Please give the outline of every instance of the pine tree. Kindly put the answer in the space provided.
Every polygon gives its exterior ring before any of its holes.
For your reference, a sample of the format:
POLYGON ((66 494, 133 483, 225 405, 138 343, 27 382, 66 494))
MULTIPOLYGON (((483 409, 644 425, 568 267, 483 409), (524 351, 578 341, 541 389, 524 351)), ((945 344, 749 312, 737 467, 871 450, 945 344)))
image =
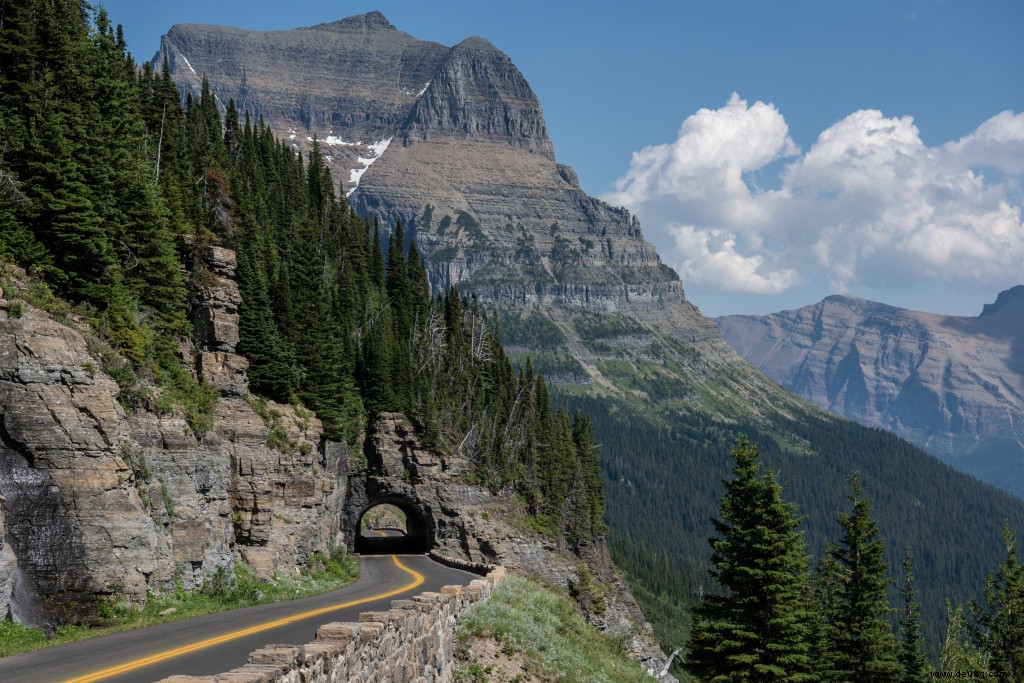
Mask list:
POLYGON ((906 578, 903 593, 904 606, 900 617, 900 638, 897 658, 902 669, 901 683, 924 683, 930 679, 928 662, 922 651, 923 641, 921 631, 919 610, 911 556, 909 548, 905 552, 903 567, 906 578))
POLYGON ((989 577, 983 590, 984 604, 971 601, 970 612, 973 622, 972 630, 980 650, 987 660, 990 674, 1001 681, 1024 682, 1024 567, 1017 557, 1019 547, 1009 523, 1005 521, 1002 533, 1006 551, 1005 560, 989 577))
POLYGON ((248 375, 251 392, 285 402, 290 400, 297 387, 300 374, 277 329, 271 309, 264 273, 258 265, 254 246, 243 245, 237 256, 237 275, 241 296, 238 351, 249 361, 248 375))
POLYGON ((809 616, 806 609, 806 591, 808 583, 808 560, 794 505, 783 500, 781 486, 771 472, 761 475, 757 447, 743 437, 731 454, 735 461, 732 480, 724 481, 725 493, 720 506, 721 519, 712 520, 718 536, 709 539, 712 549, 712 576, 725 593, 707 595, 695 611, 685 668, 703 681, 729 682, 811 681, 809 616))
POLYGON ((989 673, 987 658, 971 641, 970 627, 962 605, 954 608, 947 599, 946 606, 948 617, 948 624, 946 634, 940 650, 939 659, 939 671, 969 672, 980 678, 985 678, 989 673))
POLYGON ((853 509, 852 514, 840 513, 839 520, 843 533, 840 543, 829 551, 831 562, 826 565, 830 591, 834 591, 828 602, 826 638, 833 669, 825 674, 825 680, 840 683, 856 683, 860 681, 898 681, 901 670, 896 658, 896 644, 888 618, 893 611, 886 595, 886 588, 891 581, 887 573, 889 568, 883 558, 884 544, 878 537, 878 526, 873 517, 870 501, 863 497, 859 478, 856 474, 851 477, 849 498, 853 509))
POLYGON ((585 501, 584 527, 579 534, 582 540, 587 541, 599 536, 604 530, 603 519, 605 500, 599 457, 599 448, 596 442, 590 418, 586 414, 578 413, 574 416, 573 431, 574 442, 579 464, 579 477, 580 489, 585 501))

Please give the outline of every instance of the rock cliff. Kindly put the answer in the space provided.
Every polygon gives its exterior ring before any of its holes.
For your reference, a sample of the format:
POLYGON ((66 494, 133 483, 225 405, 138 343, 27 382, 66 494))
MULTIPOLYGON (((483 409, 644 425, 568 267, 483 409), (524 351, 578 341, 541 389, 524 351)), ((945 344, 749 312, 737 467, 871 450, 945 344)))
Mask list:
POLYGON ((1024 497, 1024 285, 1003 292, 976 317, 953 317, 907 310, 846 296, 832 296, 812 306, 765 316, 726 316, 717 321, 724 336, 737 351, 785 387, 823 407, 861 423, 888 429, 910 440, 954 466, 1024 497))
POLYGON ((344 447, 323 441, 316 418, 298 408, 245 399, 245 360, 235 354, 238 295, 233 282, 234 254, 215 247, 208 249, 211 280, 194 308, 196 317, 208 321, 195 365, 222 395, 214 409, 212 430, 204 434, 193 433, 183 415, 142 408, 128 413, 117 399, 120 388, 102 369, 95 338, 85 324, 70 317, 63 323, 21 299, 19 274, 9 272, 0 306, 0 506, 0 614, 8 613, 25 623, 49 627, 67 621, 89 620, 103 595, 141 603, 149 591, 172 588, 176 581, 191 590, 222 569, 231 573, 236 559, 246 560, 262 576, 304 564, 310 554, 338 545, 344 492, 344 447))

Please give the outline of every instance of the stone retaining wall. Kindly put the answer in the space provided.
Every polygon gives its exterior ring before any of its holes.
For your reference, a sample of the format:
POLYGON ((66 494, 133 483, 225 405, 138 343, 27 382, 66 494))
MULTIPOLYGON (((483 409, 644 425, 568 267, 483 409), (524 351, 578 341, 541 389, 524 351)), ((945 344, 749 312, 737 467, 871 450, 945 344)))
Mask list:
POLYGON ((456 618, 470 606, 487 598, 504 577, 505 568, 495 567, 483 579, 475 579, 467 586, 444 586, 440 592, 424 592, 409 599, 393 600, 389 611, 361 612, 358 622, 335 622, 319 627, 315 641, 302 646, 269 645, 251 653, 247 665, 222 674, 210 676, 172 676, 159 683, 443 683, 451 680, 454 664, 454 635, 456 618))
POLYGON ((432 549, 428 554, 432 560, 448 567, 462 570, 478 574, 482 576, 487 576, 499 566, 495 565, 480 563, 452 557, 439 553, 436 549, 432 549))

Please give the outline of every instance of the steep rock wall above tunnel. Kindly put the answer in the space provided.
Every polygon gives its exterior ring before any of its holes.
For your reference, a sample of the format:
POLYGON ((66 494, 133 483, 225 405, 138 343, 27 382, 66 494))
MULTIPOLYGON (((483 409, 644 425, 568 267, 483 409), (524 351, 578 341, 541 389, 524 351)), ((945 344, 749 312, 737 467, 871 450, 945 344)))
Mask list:
POLYGON ((128 413, 118 401, 120 387, 103 370, 99 340, 83 321, 71 316, 63 323, 24 300, 25 274, 9 270, 0 304, 0 495, 3 499, 0 532, 0 615, 49 629, 66 622, 92 620, 101 596, 141 604, 149 591, 173 588, 176 580, 193 590, 219 571, 233 573, 236 560, 249 562, 259 576, 305 564, 311 554, 339 545, 346 448, 323 440, 319 421, 305 410, 246 397, 245 359, 236 354, 239 295, 233 280, 234 252, 210 246, 204 256, 210 275, 193 306, 201 343, 181 350, 186 361, 220 394, 208 433, 194 434, 182 413, 157 411, 158 388, 144 388, 155 398, 128 413), (271 428, 285 437, 268 444, 271 428))

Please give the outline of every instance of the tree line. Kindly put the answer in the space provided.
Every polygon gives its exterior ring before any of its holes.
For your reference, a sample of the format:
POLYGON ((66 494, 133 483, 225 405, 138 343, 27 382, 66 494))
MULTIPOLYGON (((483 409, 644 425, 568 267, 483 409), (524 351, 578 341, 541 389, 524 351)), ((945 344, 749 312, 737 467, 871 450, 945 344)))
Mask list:
POLYGON ((251 393, 311 407, 322 421, 326 437, 357 445, 369 421, 382 412, 404 412, 414 421, 428 446, 469 459, 475 482, 518 495, 537 528, 569 544, 585 543, 601 532, 604 500, 597 447, 587 415, 552 403, 544 379, 529 366, 514 370, 503 348, 496 317, 458 290, 432 293, 416 242, 398 225, 382 227, 376 219, 357 215, 340 195, 317 143, 306 157, 276 137, 265 122, 217 100, 205 79, 197 96, 182 96, 165 63, 158 69, 133 62, 120 27, 113 27, 105 11, 80 0, 0 0, 0 258, 26 268, 35 280, 75 306, 99 337, 129 363, 117 376, 126 408, 194 408, 194 431, 207 429, 214 396, 186 363, 180 346, 190 342, 192 295, 211 280, 202 255, 214 243, 235 249, 241 295, 239 352, 248 358, 251 393), (138 391, 138 385, 155 385, 156 391, 138 391))
POLYGON ((962 608, 953 611, 936 670, 924 654, 913 569, 909 548, 905 553, 901 606, 893 609, 885 590, 892 581, 871 502, 865 497, 857 474, 851 476, 848 491, 848 510, 838 514, 839 541, 831 543, 812 572, 796 506, 783 498, 783 488, 773 471, 762 471, 757 446, 743 437, 732 452, 734 464, 714 523, 710 573, 716 587, 696 605, 684 668, 702 681, 787 681, 924 683, 935 673, 1011 681, 1024 681, 1024 569, 1017 559, 1018 545, 1008 524, 1004 525, 1005 561, 988 577, 981 602, 971 601, 966 618, 962 608))

